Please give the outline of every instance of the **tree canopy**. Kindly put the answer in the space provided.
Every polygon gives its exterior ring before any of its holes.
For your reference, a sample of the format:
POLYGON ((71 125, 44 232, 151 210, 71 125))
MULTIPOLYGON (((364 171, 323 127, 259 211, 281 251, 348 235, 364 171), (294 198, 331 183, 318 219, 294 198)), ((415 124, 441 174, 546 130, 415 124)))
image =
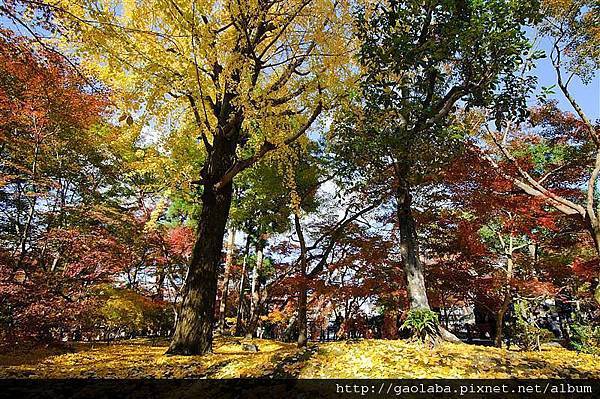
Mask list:
MULTIPOLYGON (((552 338, 567 348, 599 354, 600 330, 600 226, 599 205, 600 145, 597 117, 581 96, 597 79, 599 55, 598 4, 582 0, 426 0, 349 1, 345 0, 99 0, 67 1, 7 0, 0 4, 0 334, 2 346, 17 342, 110 341, 118 338, 169 337, 168 355, 203 355, 231 344, 228 336, 295 342, 301 349, 318 340, 366 338, 419 340, 434 346, 446 341, 485 342, 533 351, 552 338), (540 87, 542 70, 552 74, 555 86, 540 87)), ((259 351, 251 341, 238 342, 245 351, 259 351)), ((292 346, 277 344, 287 355, 292 346)))

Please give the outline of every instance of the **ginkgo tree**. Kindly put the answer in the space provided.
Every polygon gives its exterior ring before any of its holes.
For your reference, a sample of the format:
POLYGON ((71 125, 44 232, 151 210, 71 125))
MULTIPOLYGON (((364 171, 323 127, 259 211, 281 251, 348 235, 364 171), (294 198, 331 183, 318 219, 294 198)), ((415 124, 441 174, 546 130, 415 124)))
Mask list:
POLYGON ((317 0, 234 0, 220 1, 186 0, 104 1, 85 0, 80 2, 62 1, 43 2, 62 27, 65 52, 72 48, 86 69, 115 91, 114 102, 125 111, 123 120, 133 123, 146 123, 159 133, 176 129, 190 120, 195 126, 194 134, 203 144, 206 156, 197 178, 202 209, 198 219, 198 238, 192 255, 176 330, 168 352, 172 354, 200 354, 211 350, 214 306, 217 287, 217 266, 220 260, 224 234, 232 196, 232 180, 239 173, 270 153, 300 139, 332 104, 338 84, 351 76, 351 69, 346 70, 349 42, 345 1, 317 0))

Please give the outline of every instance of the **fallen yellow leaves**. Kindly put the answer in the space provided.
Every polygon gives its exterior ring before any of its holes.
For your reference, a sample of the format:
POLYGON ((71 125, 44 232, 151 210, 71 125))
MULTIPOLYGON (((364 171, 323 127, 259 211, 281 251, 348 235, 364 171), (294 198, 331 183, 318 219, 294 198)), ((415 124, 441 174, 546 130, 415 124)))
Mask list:
POLYGON ((258 346, 260 351, 256 353, 244 351, 242 344, 250 341, 230 338, 224 339, 216 338, 214 345, 214 353, 203 356, 166 356, 167 342, 154 343, 150 340, 138 339, 110 344, 78 345, 76 352, 53 356, 34 364, 28 361, 18 365, 12 364, 6 366, 0 365, 0 377, 35 378, 201 378, 233 378, 257 376, 269 371, 272 362, 296 352, 295 345, 282 343, 275 341, 255 339, 251 341, 258 346))
POLYGON ((561 348, 545 347, 541 352, 523 352, 473 345, 444 343, 432 349, 407 341, 364 340, 356 342, 349 341, 321 344, 319 352, 304 366, 299 378, 589 378, 600 378, 600 357, 578 353, 561 348))
POLYGON ((545 347, 541 352, 523 352, 471 345, 446 343, 432 349, 408 341, 369 340, 323 343, 315 353, 298 351, 293 344, 269 340, 244 340, 232 338, 217 338, 214 345, 214 353, 201 356, 164 356, 168 343, 141 339, 125 341, 112 344, 79 344, 74 347, 75 352, 62 354, 42 349, 31 352, 30 356, 0 356, 0 377, 44 378, 225 378, 279 376, 283 373, 301 378, 600 378, 600 357, 553 347, 545 347), (258 353, 243 351, 243 343, 255 343, 260 348, 258 353))

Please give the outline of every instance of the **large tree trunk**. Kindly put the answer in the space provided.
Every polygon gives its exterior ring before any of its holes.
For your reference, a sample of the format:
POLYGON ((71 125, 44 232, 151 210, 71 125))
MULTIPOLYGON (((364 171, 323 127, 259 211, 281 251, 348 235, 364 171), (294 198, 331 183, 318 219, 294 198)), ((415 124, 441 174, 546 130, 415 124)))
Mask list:
POLYGON ((427 297, 423 269, 419 256, 418 242, 415 223, 411 210, 412 200, 409 184, 405 178, 400 178, 397 193, 397 214, 399 226, 400 238, 400 248, 407 285, 407 290, 410 303, 410 309, 430 309, 427 297))
POLYGON ((204 185, 204 189, 201 197, 202 205, 202 210, 198 224, 198 232, 183 290, 181 309, 174 335, 167 353, 179 355, 194 355, 203 354, 212 350, 212 335, 218 279, 217 270, 221 258, 225 228, 229 213, 233 190, 232 183, 227 183, 217 190, 213 187, 225 174, 235 160, 237 133, 229 137, 215 134, 210 154, 202 170, 201 177, 204 185))
POLYGON ((306 288, 303 287, 300 291, 299 295, 298 304, 298 334, 297 346, 302 347, 306 346, 308 340, 307 325, 307 295, 306 288))
POLYGON ((249 254, 250 240, 250 235, 247 235, 246 240, 245 248, 240 280, 239 290, 239 294, 237 312, 236 322, 235 335, 238 336, 242 335, 243 331, 242 325, 243 313, 244 291, 247 263, 249 254))
POLYGON ((306 289, 304 286, 300 291, 299 295, 298 304, 298 334, 297 346, 302 347, 306 346, 308 340, 307 325, 307 294, 306 289))
MULTIPOLYGON (((410 310, 423 309, 431 310, 428 300, 425 283, 423 266, 420 260, 418 240, 415 221, 412 212, 412 198, 409 184, 406 177, 400 176, 396 195, 397 203, 397 215, 399 224, 400 240, 400 248, 407 285, 407 290, 410 306, 410 310)), ((437 337, 434 337, 434 342, 440 339, 446 341, 459 343, 461 341, 453 334, 440 325, 437 328, 437 337)))
POLYGON ((234 228, 230 228, 228 232, 228 239, 226 261, 225 265, 221 298, 219 309, 219 318, 217 330, 221 335, 224 331, 225 325, 226 311, 226 307, 227 303, 229 282, 231 267, 233 262, 233 258, 235 245, 235 238, 236 232, 234 228))
POLYGON ((257 327, 258 315, 259 291, 259 273, 262 269, 263 257, 263 245, 259 242, 256 248, 257 251, 256 256, 256 263, 252 271, 251 284, 251 296, 250 311, 248 327, 246 333, 246 338, 252 338, 257 327))

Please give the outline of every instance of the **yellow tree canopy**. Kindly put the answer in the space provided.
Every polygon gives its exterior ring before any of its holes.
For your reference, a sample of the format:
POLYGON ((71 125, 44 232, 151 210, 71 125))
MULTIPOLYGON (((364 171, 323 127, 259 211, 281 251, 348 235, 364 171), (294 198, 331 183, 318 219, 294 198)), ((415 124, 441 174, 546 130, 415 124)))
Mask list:
POLYGON ((113 90, 116 103, 125 109, 147 116, 156 129, 166 128, 170 131, 185 129, 201 139, 209 149, 215 134, 226 134, 236 124, 241 125, 243 144, 250 155, 235 167, 229 179, 270 151, 293 141, 301 136, 324 109, 328 109, 352 77, 350 17, 346 0, 80 0, 59 0, 50 5, 59 21, 70 26, 63 40, 67 47, 76 49, 83 66, 113 90))

